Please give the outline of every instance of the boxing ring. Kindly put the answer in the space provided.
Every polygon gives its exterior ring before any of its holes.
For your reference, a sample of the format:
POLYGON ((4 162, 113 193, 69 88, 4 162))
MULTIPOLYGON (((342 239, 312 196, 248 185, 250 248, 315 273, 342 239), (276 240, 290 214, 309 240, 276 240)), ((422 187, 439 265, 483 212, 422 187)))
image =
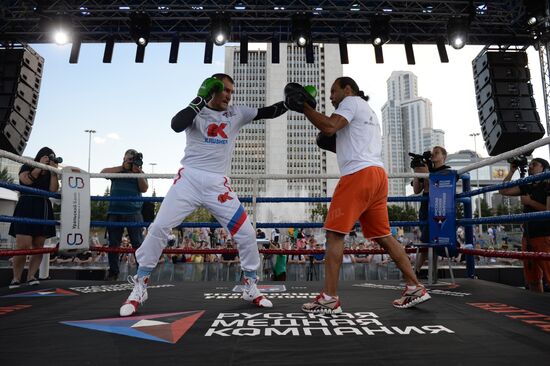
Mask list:
MULTIPOLYGON (((281 282, 261 281, 261 288, 274 303, 273 309, 254 308, 240 298, 240 284, 238 276, 226 281, 182 281, 153 272, 148 299, 135 317, 118 318, 118 310, 132 286, 125 282, 50 279, 35 286, 26 286, 10 290, 4 282, 0 288, 0 360, 3 365, 23 365, 47 362, 58 365, 88 364, 92 365, 149 364, 162 362, 215 365, 346 364, 423 364, 430 362, 453 364, 550 363, 550 294, 533 294, 523 289, 477 279, 474 256, 550 260, 549 253, 474 250, 473 225, 549 219, 550 212, 542 212, 473 219, 471 197, 482 193, 550 178, 550 172, 490 187, 471 190, 468 171, 549 144, 549 137, 521 148, 487 159, 456 172, 462 183, 462 192, 452 195, 464 208, 464 218, 455 220, 453 211, 435 221, 453 218, 453 228, 464 225, 466 244, 456 250, 466 256, 466 272, 463 277, 427 287, 433 299, 417 308, 405 310, 394 309, 390 302, 401 294, 402 282, 398 279, 341 281, 339 292, 345 313, 336 315, 303 314, 299 311, 301 304, 318 294, 321 282, 301 280, 281 282)), ((257 197, 257 182, 262 179, 284 179, 286 176, 252 176, 256 190, 252 197, 240 197, 241 201, 251 203, 251 217, 255 228, 321 228, 323 223, 305 222, 256 222, 256 209, 258 204, 286 202, 331 202, 329 197, 257 197)), ((182 249, 166 248, 165 254, 198 254, 235 253, 230 249, 182 249)), ((1 187, 63 200, 62 194, 39 191, 0 181, 1 187)), ((58 247, 30 250, 1 250, 0 257, 57 252, 58 247)), ((62 225, 60 221, 25 219, 0 214, 0 222, 9 223, 17 221, 37 224, 62 225)), ((70 174, 0 150, 1 156, 66 175, 70 174)), ((125 226, 146 227, 148 222, 118 223, 90 220, 91 227, 125 226)), ((323 250, 283 250, 261 249, 262 254, 321 254, 323 250)), ((111 248, 90 246, 91 251, 131 253, 133 248, 111 248)), ((217 223, 183 222, 182 228, 219 227, 217 223)), ((125 177, 137 178, 139 174, 88 174, 92 178, 125 177)), ((390 202, 419 202, 423 197, 388 197, 390 202)), ((381 249, 345 250, 350 254, 381 254, 381 249)), ((391 226, 418 226, 427 223, 418 221, 394 221, 391 226)), ((115 197, 93 196, 90 200, 139 200, 135 197, 115 197)), ((396 174, 389 178, 430 178, 429 174, 396 174)), ((432 242, 420 247, 431 255, 439 243, 432 242)), ((143 177, 173 179, 171 174, 143 174, 143 177)), ((162 197, 141 197, 140 201, 162 201, 162 197)), ((327 176, 304 176, 303 179, 338 178, 327 176)), ((88 249, 89 241, 87 236, 83 248, 88 249)), ((452 249, 454 242, 442 244, 452 249)))

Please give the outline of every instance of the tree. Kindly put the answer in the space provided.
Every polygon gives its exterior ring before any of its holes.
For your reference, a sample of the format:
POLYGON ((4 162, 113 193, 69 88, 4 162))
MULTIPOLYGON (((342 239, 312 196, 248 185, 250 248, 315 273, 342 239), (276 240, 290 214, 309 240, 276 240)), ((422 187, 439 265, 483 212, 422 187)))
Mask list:
POLYGON ((388 205, 388 213, 390 221, 414 221, 418 220, 418 214, 416 210, 411 206, 405 203, 405 206, 395 205, 388 205))
POLYGON ((310 216, 310 220, 313 222, 324 222, 328 213, 327 203, 317 203, 315 207, 311 211, 310 216))
POLYGON ((8 172, 8 171, 7 167, 5 167, 1 170, 0 171, 0 180, 13 184, 14 183, 14 179, 13 178, 8 172))
POLYGON ((197 209, 187 217, 184 221, 187 222, 214 222, 218 221, 203 207, 201 207, 197 209))
MULTIPOLYGON (((107 213, 109 205, 109 201, 91 201, 91 220, 94 221, 105 221, 107 218, 107 213)), ((103 196, 106 197, 110 196, 110 191, 108 186, 105 191, 103 196)))

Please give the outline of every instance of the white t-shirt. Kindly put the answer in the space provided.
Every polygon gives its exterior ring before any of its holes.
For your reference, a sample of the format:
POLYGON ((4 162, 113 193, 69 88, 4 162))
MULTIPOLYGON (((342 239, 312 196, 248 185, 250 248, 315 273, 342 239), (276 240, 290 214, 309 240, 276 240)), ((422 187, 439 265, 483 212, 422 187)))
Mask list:
POLYGON ((197 115, 194 120, 192 125, 185 130, 187 140, 184 157, 181 161, 182 165, 214 173, 226 174, 229 169, 236 138, 241 127, 252 121, 258 113, 258 109, 244 106, 230 106, 226 111, 216 111, 206 106, 197 115))
POLYGON ((334 113, 343 117, 349 122, 347 126, 337 131, 336 143, 337 159, 341 175, 348 175, 370 166, 378 166, 383 168, 382 158, 381 129, 380 124, 376 115, 367 102, 359 96, 347 96, 340 103, 334 113))

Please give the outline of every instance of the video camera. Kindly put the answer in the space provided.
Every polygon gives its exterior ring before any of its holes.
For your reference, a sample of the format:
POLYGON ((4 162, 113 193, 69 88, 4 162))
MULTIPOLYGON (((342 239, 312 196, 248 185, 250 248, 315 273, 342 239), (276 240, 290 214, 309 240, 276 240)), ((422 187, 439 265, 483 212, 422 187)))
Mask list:
POLYGON ((52 161, 58 164, 62 163, 63 162, 63 158, 61 157, 57 157, 53 154, 50 154, 48 157, 50 161, 52 161))
POLYGON ((430 151, 426 151, 421 154, 423 155, 421 155, 410 152, 408 154, 411 158, 410 167, 413 169, 419 167, 427 166, 431 171, 433 164, 431 160, 432 155, 430 151))
POLYGON ((520 177, 524 179, 526 172, 528 164, 528 160, 526 155, 524 154, 520 154, 522 155, 515 156, 507 159, 507 163, 517 166, 520 172, 520 177))

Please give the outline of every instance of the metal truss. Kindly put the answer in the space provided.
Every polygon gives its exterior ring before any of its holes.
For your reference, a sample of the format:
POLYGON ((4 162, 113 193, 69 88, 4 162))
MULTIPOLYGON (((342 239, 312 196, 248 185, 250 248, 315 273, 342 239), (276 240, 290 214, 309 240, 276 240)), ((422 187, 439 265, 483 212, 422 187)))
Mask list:
POLYGON ((194 1, 168 0, 131 0, 121 1, 99 0, 2 0, 0 4, 0 43, 51 43, 49 30, 60 16, 65 17, 83 42, 104 42, 110 35, 118 42, 130 42, 129 25, 129 14, 133 11, 142 10, 148 13, 152 21, 150 42, 170 42, 176 33, 182 42, 204 42, 209 36, 210 17, 218 12, 224 12, 231 17, 231 41, 238 41, 242 35, 247 34, 249 42, 266 42, 277 36, 281 42, 291 41, 291 16, 301 11, 311 16, 311 34, 314 42, 337 43, 340 36, 345 37, 349 43, 370 43, 371 27, 369 19, 374 15, 383 13, 390 16, 390 43, 403 43, 406 39, 419 44, 432 44, 445 37, 448 19, 453 16, 471 15, 469 43, 481 45, 496 44, 532 44, 533 40, 525 26, 523 0, 451 1, 342 1, 332 0, 318 1, 296 0, 240 1, 198 0, 194 1))

